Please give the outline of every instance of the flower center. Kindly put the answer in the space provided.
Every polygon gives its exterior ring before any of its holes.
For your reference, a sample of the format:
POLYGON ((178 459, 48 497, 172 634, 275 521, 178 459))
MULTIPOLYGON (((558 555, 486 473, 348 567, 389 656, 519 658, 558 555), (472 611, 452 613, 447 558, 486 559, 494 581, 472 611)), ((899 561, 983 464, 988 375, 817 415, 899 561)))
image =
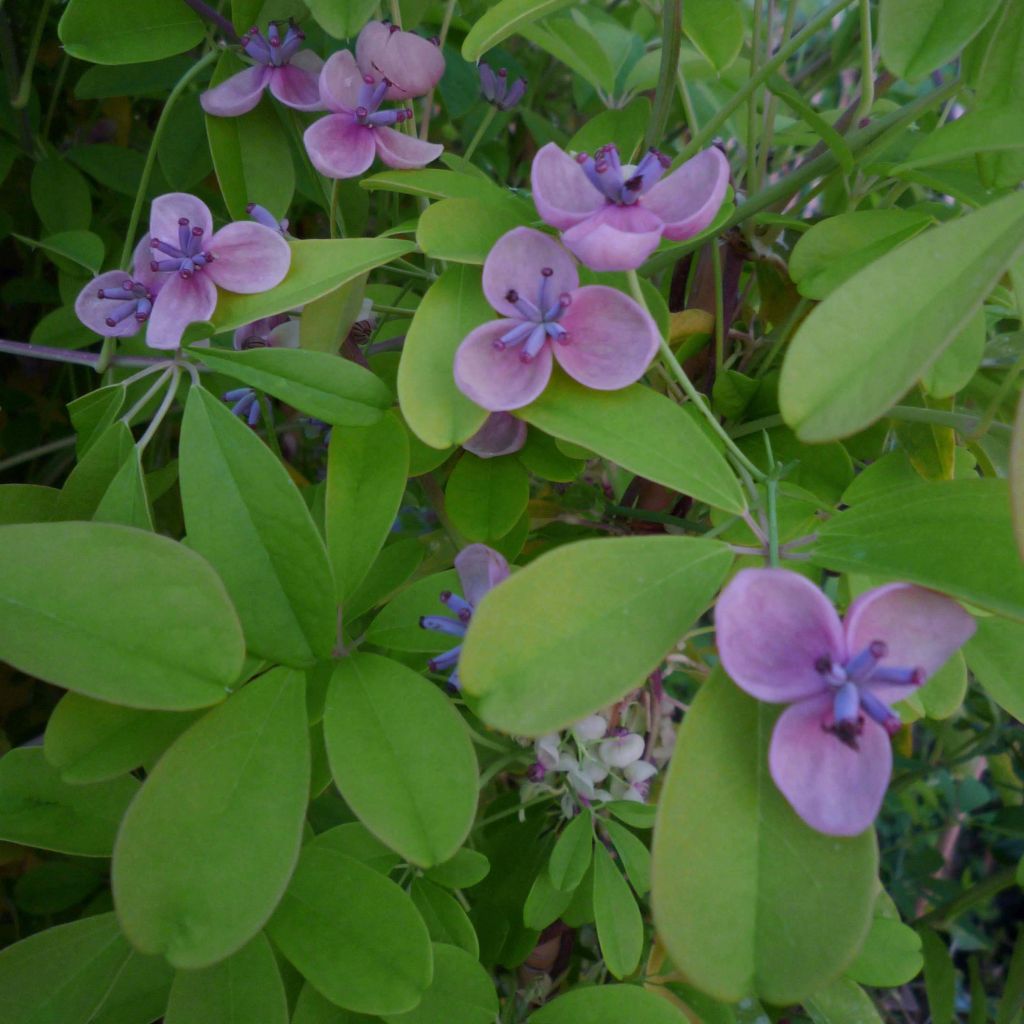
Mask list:
POLYGON ((521 344, 520 360, 525 363, 531 363, 549 338, 561 344, 569 344, 569 334, 558 321, 571 303, 571 296, 565 291, 555 298, 551 282, 554 272, 551 267, 543 267, 540 272, 540 279, 534 302, 523 296, 513 288, 505 293, 505 299, 514 306, 520 315, 521 322, 492 343, 494 348, 500 351, 521 344))
POLYGON ((369 127, 388 126, 405 121, 413 116, 413 111, 408 108, 396 108, 385 110, 378 110, 391 83, 387 78, 382 77, 379 81, 367 73, 364 77, 357 98, 357 106, 354 112, 358 124, 369 127))
POLYGON ((256 62, 265 66, 278 67, 286 65, 299 49, 306 36, 294 23, 289 20, 287 31, 282 38, 278 22, 269 22, 266 37, 254 26, 241 39, 243 51, 256 62))
POLYGON ((119 303, 104 320, 108 327, 114 327, 130 316, 134 316, 137 322, 143 323, 148 319, 152 309, 153 293, 143 285, 126 277, 118 288, 98 288, 97 297, 102 300, 109 300, 119 303))
POLYGON ((151 260, 150 267, 155 272, 176 272, 184 279, 191 278, 195 272, 200 270, 214 259, 213 255, 202 248, 203 228, 196 226, 191 226, 188 218, 181 217, 179 221, 178 244, 175 245, 153 237, 150 241, 150 247, 165 255, 169 259, 151 260))
POLYGON ((577 161, 592 184, 612 204, 627 206, 632 205, 658 181, 671 162, 667 156, 651 147, 636 167, 621 164, 617 147, 613 144, 607 144, 596 151, 593 157, 585 153, 578 154, 577 161))

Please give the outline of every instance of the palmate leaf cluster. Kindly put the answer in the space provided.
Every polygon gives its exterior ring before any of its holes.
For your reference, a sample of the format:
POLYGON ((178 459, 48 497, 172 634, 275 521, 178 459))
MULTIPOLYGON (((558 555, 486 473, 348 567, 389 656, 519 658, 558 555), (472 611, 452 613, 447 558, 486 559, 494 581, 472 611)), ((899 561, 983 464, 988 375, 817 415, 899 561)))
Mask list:
POLYGON ((1024 195, 1024 7, 1016 0, 687 0, 677 3, 267 0, 8 3, 0 7, 0 218, 5 320, 0 418, 0 1024, 344 1024, 360 1021, 418 1024, 952 1021, 1014 1023, 1024 1008, 1024 743, 1024 195), (714 143, 730 157, 732 187, 714 223, 688 242, 664 242, 637 274, 581 272, 582 283, 617 287, 648 307, 666 345, 640 382, 615 392, 591 391, 557 371, 543 395, 514 414, 529 428, 520 451, 485 459, 463 448, 488 417, 455 386, 451 361, 466 334, 495 315, 481 292, 481 264, 502 234, 541 223, 530 195, 530 160, 548 142, 573 151, 659 149, 677 163, 714 143), (738 568, 774 564, 806 574, 841 608, 868 589, 898 579, 957 599, 976 619, 973 639, 901 706, 893 779, 876 827, 849 839, 816 833, 795 814, 768 774, 767 745, 780 708, 750 699, 725 676, 714 642, 714 601, 738 568), (322 57, 348 45, 377 16, 440 39, 447 71, 428 101, 415 100, 416 128, 446 148, 438 163, 332 183, 310 167, 300 140, 310 118, 266 98, 241 118, 205 117, 198 96, 243 66, 225 33, 294 17, 322 57), (249 296, 223 292, 209 322, 192 325, 176 360, 149 374, 143 333, 107 348, 74 316, 75 297, 94 275, 126 264, 152 198, 175 190, 200 196, 220 226, 258 204, 290 223, 291 271, 277 288, 249 296), (644 802, 582 800, 567 775, 537 773, 540 743, 597 714, 640 733, 658 770, 644 802), (419 626, 460 583, 452 559, 471 542, 490 545, 514 568, 473 613, 454 694, 427 663, 454 643, 419 626), (295 314, 301 347, 235 350, 231 332, 264 316, 295 314), (497 111, 480 94, 478 59, 529 82, 521 104, 497 111), (251 428, 219 396, 252 387, 262 414, 251 428))

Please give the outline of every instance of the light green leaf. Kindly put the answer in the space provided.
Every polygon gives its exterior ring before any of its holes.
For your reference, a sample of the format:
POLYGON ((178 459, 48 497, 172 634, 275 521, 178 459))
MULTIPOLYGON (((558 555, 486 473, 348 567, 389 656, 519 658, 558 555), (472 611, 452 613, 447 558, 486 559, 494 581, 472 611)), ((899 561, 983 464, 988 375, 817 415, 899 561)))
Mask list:
POLYGON ((548 865, 548 874, 553 885, 559 890, 571 892, 577 888, 591 865, 594 845, 593 816, 589 811, 583 811, 570 821, 556 841, 548 865))
POLYGON ((768 770, 768 742, 779 708, 756 702, 718 671, 701 689, 682 725, 659 805, 653 852, 653 905, 657 929, 674 964, 693 985, 720 1000, 732 1002, 752 995, 780 1006, 798 1002, 828 983, 854 959, 869 926, 876 888, 877 848, 872 829, 850 839, 819 834, 800 820, 773 783, 768 770))
POLYGON ((376 1024, 378 1018, 356 1013, 342 1008, 331 1002, 318 992, 314 986, 307 982, 303 986, 295 1008, 292 1024, 376 1024))
POLYGON ((483 459, 466 452, 461 457, 450 474, 445 489, 445 508, 454 526, 467 540, 480 542, 494 540, 507 534, 521 517, 527 506, 530 489, 528 473, 515 457, 507 456, 483 459))
POLYGON ((745 31, 741 8, 738 0, 687 0, 682 9, 682 25, 684 33, 719 73, 727 69, 737 57, 742 47, 745 31))
POLYGON ((523 906, 523 922, 529 928, 540 931, 546 928, 562 915, 574 897, 575 890, 563 891, 554 886, 547 871, 542 870, 536 877, 523 906))
POLYGON ((639 986, 619 984, 579 987, 546 1004, 530 1016, 528 1024, 651 1024, 686 1024, 687 1018, 667 1000, 639 986))
POLYGON ((359 861, 387 876, 393 868, 402 862, 401 857, 381 842, 360 822, 355 821, 336 826, 319 834, 311 843, 342 853, 359 861))
POLYGON ((153 523, 143 475, 140 453, 133 445, 96 507, 93 519, 98 522, 116 523, 144 530, 153 530, 153 523))
POLYGON ((638 896, 644 896, 650 889, 650 871, 651 857, 648 848, 632 832, 613 821, 607 820, 603 825, 617 852, 626 874, 638 896))
POLYGON ((928 928, 922 928, 920 932, 924 962, 925 983, 931 1020, 934 1024, 952 1024, 956 1019, 955 1009, 956 989, 956 973, 946 944, 936 932, 928 928))
POLYGON ((360 275, 342 286, 314 301, 305 305, 299 323, 300 348, 307 350, 323 352, 337 356, 343 343, 360 314, 365 293, 366 275, 360 275))
POLYGON ((1024 149, 1024 120, 1018 107, 1001 106, 972 111, 919 140, 895 170, 897 174, 914 168, 953 161, 979 153, 1024 149))
POLYGON ((389 1024, 491 1024, 498 1014, 498 999, 492 979, 473 955, 458 947, 442 943, 433 943, 434 973, 430 986, 424 994, 421 1002, 413 1009, 404 1013, 383 1015, 383 1019, 389 1024))
POLYGON ((84 520, 93 518, 105 495, 124 465, 135 454, 134 439, 126 424, 118 421, 105 428, 84 453, 64 484, 57 502, 54 518, 62 520, 84 520))
POLYGON ((376 646, 402 651, 440 653, 451 648, 456 643, 450 636, 421 628, 418 621, 425 614, 446 614, 446 608, 440 600, 440 594, 447 590, 461 595, 461 584, 454 569, 419 579, 402 590, 374 619, 366 633, 366 640, 376 646))
POLYGON ((51 521, 54 517, 60 493, 56 488, 38 485, 13 483, 0 485, 0 525, 11 525, 21 523, 39 523, 51 521))
POLYGON ((597 933, 604 961, 611 974, 620 979, 629 975, 636 969, 643 949, 644 935, 643 921, 632 892, 602 843, 595 843, 594 850, 593 900, 597 933))
POLYGON ((815 1024, 882 1024, 882 1020, 872 1000, 857 983, 845 977, 837 979, 827 986, 804 1000, 804 1005, 815 1024))
POLYGON ((35 249, 39 249, 52 256, 59 269, 75 273, 81 273, 77 268, 83 268, 93 274, 98 274, 102 265, 104 253, 104 244, 102 239, 92 232, 83 230, 59 231, 39 241, 12 232, 13 237, 35 249))
POLYGON ((417 242, 422 251, 430 257, 459 263, 482 264, 498 239, 512 229, 530 223, 534 218, 532 211, 523 203, 515 200, 510 196, 499 201, 470 198, 445 199, 430 205, 420 216, 416 231, 417 242))
POLYGON ((449 700, 436 687, 402 664, 373 654, 357 654, 339 661, 330 684, 324 718, 324 730, 332 772, 341 794, 359 818, 378 837, 413 863, 425 867, 443 863, 461 846, 474 819, 477 800, 477 769, 475 755, 465 726, 449 700))
POLYGON ((160 759, 125 817, 115 847, 112 874, 114 896, 121 925, 136 947, 146 953, 163 953, 176 968, 205 968, 236 952, 259 931, 280 899, 298 856, 308 796, 310 761, 303 675, 279 667, 257 678, 186 731, 160 759))
POLYGON ((477 609, 461 655, 459 671, 463 688, 486 723, 512 734, 536 736, 562 728, 610 704, 641 683, 710 603, 731 565, 732 555, 725 544, 693 538, 661 537, 582 541, 549 551, 486 595, 477 609))
POLYGON ((0 839, 35 848, 92 857, 109 857, 116 833, 126 808, 139 789, 138 781, 129 776, 88 786, 70 785, 62 780, 57 769, 48 763, 41 749, 35 747, 10 750, 0 760, 0 839))
POLYGON ((631 156, 637 153, 642 142, 651 114, 651 100, 639 95, 624 107, 608 109, 591 118, 574 134, 565 147, 567 151, 592 153, 600 147, 613 142, 619 149, 623 162, 631 162, 631 156))
POLYGON ((980 309, 922 377, 921 383, 928 395, 934 398, 945 398, 952 397, 969 383, 977 370, 983 356, 986 339, 986 323, 984 311, 980 309))
POLYGON ((500 2, 490 5, 482 16, 477 19, 465 37, 462 47, 462 55, 467 61, 476 62, 489 50, 510 36, 519 32, 523 27, 545 16, 568 6, 571 0, 500 0, 500 2))
POLYGON ((553 436, 583 446, 637 474, 736 514, 746 508, 740 486, 724 457, 690 415, 671 400, 640 384, 612 392, 597 392, 574 381, 557 371, 543 394, 534 403, 516 411, 516 415, 553 436))
POLYGON ((90 392, 67 404, 68 413, 77 435, 76 450, 80 460, 123 410, 127 395, 127 389, 122 385, 110 385, 90 392))
POLYGON ((829 295, 802 323, 789 347, 780 377, 779 398, 782 415, 802 440, 810 442, 829 440, 855 433, 881 417, 933 363, 965 327, 1007 266, 1024 250, 1024 195, 1017 193, 922 234, 874 261, 829 295))
POLYGON ((440 885, 452 889, 461 889, 470 888, 484 879, 490 871, 489 859, 482 853, 464 846, 450 859, 427 870, 426 877, 440 885))
POLYGON ((479 942, 475 929, 462 906, 454 896, 425 878, 416 878, 408 891, 427 927, 432 941, 457 946, 475 958, 479 956, 479 942))
POLYGON ((83 694, 129 706, 162 710, 184 710, 216 704, 238 676, 244 657, 241 629, 222 583, 201 556, 167 538, 121 526, 76 522, 16 525, 0 527, 0 561, 5 567, 0 583, 0 656, 26 673, 83 694))
POLYGON ((845 175, 851 175, 854 169, 854 157, 849 145, 844 137, 804 97, 801 93, 779 74, 774 74, 769 77, 767 84, 770 91, 781 99, 821 140, 833 153, 845 175))
POLYGON ((531 24, 523 27, 519 33, 527 40, 550 54, 593 86, 610 95, 614 93, 616 74, 608 55, 585 21, 566 17, 556 17, 539 24, 531 24))
POLYGON ((997 617, 986 617, 976 620, 976 633, 965 646, 964 651, 967 663, 987 693, 1001 707, 1020 722, 1024 723, 1024 677, 1020 668, 1024 663, 1024 625, 997 617))
POLYGON ((471 198, 487 202, 506 201, 512 197, 509 191, 497 185, 488 178, 439 168, 424 168, 417 170, 387 170, 361 180, 360 184, 365 189, 390 191, 417 196, 424 196, 432 199, 471 198))
POLYGON ((1024 391, 1022 393, 1017 406, 1010 449, 1009 482, 1012 524, 1020 557, 1024 560, 1024 391))
POLYGON ((329 655, 335 642, 336 624, 334 585, 324 545, 302 498, 283 465, 257 437, 215 397, 201 388, 191 389, 181 429, 180 480, 183 509, 190 545, 208 558, 220 574, 239 611, 249 652, 289 664, 306 665, 329 655))
POLYGON ((849 978, 858 983, 874 987, 896 987, 907 983, 917 976, 923 965, 920 937, 914 930, 896 919, 876 915, 873 920, 864 944, 846 973, 849 978))
POLYGON ((386 545, 373 564, 366 577, 349 599, 344 609, 347 616, 353 620, 381 603, 412 576, 423 560, 425 549, 418 538, 411 537, 386 545))
POLYGON ((316 21, 327 33, 337 39, 354 39, 362 27, 373 17, 377 7, 377 0, 347 0, 343 3, 339 3, 335 0, 307 0, 306 5, 316 21))
POLYGON ((58 23, 58 34, 65 50, 72 57, 98 64, 123 64, 154 61, 189 50, 203 39, 205 28, 201 18, 181 0, 134 0, 131 16, 112 30, 110 8, 106 0, 71 0, 58 23))

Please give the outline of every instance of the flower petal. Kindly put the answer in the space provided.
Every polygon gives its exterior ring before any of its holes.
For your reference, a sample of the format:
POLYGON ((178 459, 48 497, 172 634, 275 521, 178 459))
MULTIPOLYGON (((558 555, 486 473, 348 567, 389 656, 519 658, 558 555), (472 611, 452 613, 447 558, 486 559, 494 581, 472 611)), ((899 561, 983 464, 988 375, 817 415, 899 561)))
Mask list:
POLYGON ((869 718, 865 720, 862 733, 857 737, 859 750, 853 749, 822 727, 830 713, 830 696, 825 695, 796 702, 784 711, 775 725, 769 749, 769 767, 776 785, 800 817, 814 829, 831 835, 850 836, 859 834, 871 825, 878 813, 891 775, 892 755, 889 738, 884 729, 869 718))
POLYGON ((587 266, 596 271, 616 271, 636 269, 648 258, 660 242, 663 225, 661 219, 649 210, 639 205, 623 206, 608 204, 604 208, 563 233, 562 242, 587 266))
POLYGON ((684 240, 700 232, 714 220, 722 203, 728 186, 730 171, 728 160, 719 149, 712 147, 696 155, 650 189, 642 198, 641 203, 664 222, 664 237, 674 240, 684 240))
POLYGON ((548 143, 540 149, 534 158, 531 171, 531 184, 534 203, 542 219, 550 225, 561 230, 568 229, 604 207, 606 203, 605 197, 593 186, 576 160, 553 143, 548 143))
POLYGON ((383 162, 390 167, 401 169, 418 169, 437 159, 444 151, 443 145, 426 142, 386 126, 373 128, 377 152, 383 162))
POLYGON ((272 94, 281 102, 290 107, 301 110, 310 111, 323 109, 319 87, 319 72, 323 62, 311 51, 300 51, 292 60, 291 64, 269 69, 269 87, 272 94), (298 60, 305 55, 312 57, 316 67, 309 68, 302 66, 313 62, 298 60))
POLYGON ((211 238, 208 249, 214 259, 204 271, 217 286, 235 292, 247 294, 265 291, 278 285, 289 271, 292 250, 279 233, 258 223, 247 221, 228 224, 211 238))
POLYGON ((105 337, 125 337, 133 335, 140 330, 141 325, 132 314, 113 327, 107 325, 106 320, 120 304, 115 300, 98 298, 99 289, 119 289, 130 275, 123 271, 108 271, 91 280, 79 293, 74 304, 75 312, 81 322, 91 330, 105 337))
POLYGON ((718 648, 723 667, 738 686, 756 698, 771 702, 790 702, 820 693, 827 687, 815 665, 822 656, 844 663, 846 654, 842 627, 834 608, 818 587, 799 574, 785 569, 742 569, 723 590, 716 605, 715 618, 718 648))
POLYGON ((367 169, 373 161, 375 153, 374 129, 356 124, 354 115, 347 113, 335 113, 320 119, 310 126, 304 134, 303 139, 308 155, 318 171, 331 178, 349 178, 357 176, 367 169))
POLYGON ((556 342, 553 346, 555 358, 567 373, 586 386, 600 390, 615 390, 636 382, 646 370, 659 347, 660 333, 651 316, 632 299, 616 289, 604 286, 587 286, 571 292, 571 303, 559 321, 568 333, 568 343, 556 342))
POLYGON ((357 106, 360 89, 363 84, 363 77, 351 52, 347 50, 340 50, 331 55, 323 66, 319 79, 319 87, 321 102, 326 109, 336 112, 353 112, 357 106))
POLYGON ((276 327, 270 332, 269 339, 271 347, 282 348, 300 348, 300 320, 290 318, 285 322, 276 327))
POLYGON ((461 343, 455 355, 454 368, 455 381, 460 390, 480 406, 493 412, 517 409, 530 403, 543 391, 550 377, 552 364, 550 345, 546 343, 530 363, 520 361, 520 346, 498 350, 492 344, 519 322, 510 320, 499 320, 486 323, 474 329, 461 343))
POLYGON ((223 117, 239 116, 255 108, 259 101, 270 77, 270 68, 263 65, 257 65, 247 68, 230 77, 216 86, 201 94, 200 99, 201 106, 207 114, 223 117))
POLYGON ((385 95, 385 99, 405 99, 425 95, 439 82, 445 70, 445 60, 438 45, 414 33, 399 30, 376 20, 363 27, 357 40, 356 57, 360 70, 378 79, 385 78, 391 83, 385 95))
POLYGON ((167 274, 154 271, 150 268, 153 257, 150 245, 150 237, 147 233, 138 243, 133 254, 133 267, 132 276, 135 281, 142 284, 155 295, 160 291, 168 276, 167 274))
POLYGON ((180 347, 183 332, 190 322, 207 320, 215 310, 217 295, 216 286, 205 273, 199 272, 184 280, 179 274, 168 274, 168 280, 154 302, 147 329, 146 343, 150 348, 173 349, 180 347))
POLYGON ((462 447, 478 457, 486 459, 509 454, 519 451, 525 443, 527 432, 527 426, 525 422, 506 412, 496 412, 490 414, 476 434, 463 443, 462 447))
POLYGON ((511 290, 515 290, 524 298, 536 304, 542 281, 541 269, 550 268, 553 272, 547 282, 546 290, 553 303, 563 293, 571 292, 579 286, 579 277, 575 262, 572 257, 558 241, 550 236, 532 228, 518 227, 500 237, 489 252, 483 267, 482 285, 485 296, 493 308, 502 315, 522 320, 522 313, 504 297, 511 290))
POLYGON ((204 236, 208 238, 212 231, 213 224, 211 214, 206 204, 196 197, 186 193, 177 192, 165 194, 154 199, 151 205, 149 236, 178 247, 179 239, 179 219, 186 218, 192 228, 201 228, 204 236))
POLYGON ((500 553, 484 544, 475 543, 468 546, 458 553, 454 562, 463 590, 464 597, 475 608, 486 593, 508 578, 510 572, 508 562, 500 553))

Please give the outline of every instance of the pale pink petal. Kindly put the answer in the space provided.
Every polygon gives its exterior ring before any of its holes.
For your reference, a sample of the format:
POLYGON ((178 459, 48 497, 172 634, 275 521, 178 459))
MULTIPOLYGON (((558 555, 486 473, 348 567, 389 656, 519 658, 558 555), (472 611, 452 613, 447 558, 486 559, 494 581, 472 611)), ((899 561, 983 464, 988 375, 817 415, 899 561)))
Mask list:
POLYGON ((278 285, 288 272, 291 260, 291 249, 280 233, 255 222, 235 222, 225 226, 211 238, 207 250, 214 258, 204 271, 218 287, 245 294, 265 291, 278 285))
POLYGON ((180 347, 183 332, 190 322, 208 320, 215 308, 217 299, 216 286, 203 271, 184 279, 177 273, 167 275, 168 280, 154 302, 147 328, 146 343, 150 348, 173 349, 180 347))
POLYGON ((392 84, 385 94, 385 99, 406 99, 424 95, 436 85, 444 73, 445 61, 439 47, 432 42, 412 32, 399 30, 375 20, 363 27, 357 40, 356 58, 361 71, 378 79, 385 78, 392 84))
POLYGON ((399 169, 418 169, 437 159, 444 151, 443 145, 426 142, 389 127, 381 126, 373 129, 377 152, 383 162, 388 166, 399 169))
POLYGON ((805 577, 784 568, 742 569, 721 592, 715 611, 717 642, 722 665, 737 685, 756 698, 771 702, 788 702, 821 693, 827 686, 815 664, 827 657, 838 664, 845 661, 844 637, 839 617, 825 595, 805 577))
POLYGON ((578 162, 553 143, 548 143, 540 149, 534 158, 531 171, 531 185, 534 202, 541 217, 548 224, 560 230, 568 229, 604 207, 608 200, 592 185, 578 162))
POLYGON ((187 219, 191 228, 200 228, 207 239, 212 231, 212 217, 206 204, 196 197, 186 193, 167 193, 154 199, 151 205, 149 236, 173 246, 179 246, 179 222, 182 218, 187 219))
POLYGON ((608 205, 562 234, 562 241, 586 266, 599 271, 634 270, 645 261, 659 244, 663 224, 658 217, 638 204, 628 206, 608 205))
POLYGON ((785 710, 775 725, 769 749, 769 767, 775 783, 796 812, 807 824, 818 831, 837 836, 854 836, 870 827, 878 813, 891 775, 892 754, 889 737, 882 727, 869 718, 865 718, 862 732, 857 738, 858 750, 853 749, 824 728, 831 718, 831 697, 825 695, 799 701, 785 710))
POLYGON ((460 390, 480 406, 493 412, 517 409, 530 403, 543 391, 550 377, 552 364, 550 345, 546 343, 534 359, 524 364, 520 358, 522 345, 499 350, 495 349, 493 343, 520 322, 512 320, 500 320, 486 323, 474 329, 461 343, 455 355, 454 368, 455 381, 460 390))
POLYGON ((147 288, 155 295, 160 291, 168 276, 167 274, 153 271, 151 267, 153 256, 150 246, 150 237, 147 233, 138 243, 133 254, 133 262, 132 279, 147 288))
POLYGON ((337 112, 352 112, 358 105, 358 98, 363 81, 363 77, 350 50, 341 50, 331 55, 322 68, 319 79, 319 87, 322 104, 326 109, 337 112))
POLYGON ((310 51, 299 51, 288 65, 270 69, 269 82, 270 91, 279 101, 292 108, 308 111, 323 109, 319 87, 319 73, 322 63, 319 57, 310 51), (306 56, 312 57, 316 65, 313 69, 302 66, 309 61, 300 62, 298 58, 306 56))
POLYGON ((524 446, 527 434, 527 426, 525 422, 506 412, 496 412, 490 414, 476 434, 463 443, 463 448, 481 458, 492 458, 517 452, 524 446))
POLYGON ((107 337, 125 337, 133 335, 142 327, 133 314, 126 317, 119 323, 112 327, 106 324, 106 320, 120 304, 118 300, 100 299, 98 293, 100 289, 108 289, 121 288, 130 275, 123 271, 108 271, 91 280, 80 292, 75 301, 75 312, 81 322, 92 331, 107 337))
POLYGON ((552 304, 564 293, 572 292, 580 283, 574 259, 556 239, 532 228, 518 227, 500 237, 489 252, 483 267, 482 285, 485 296, 493 308, 502 315, 521 318, 523 314, 505 297, 511 289, 530 302, 537 305, 543 277, 541 270, 549 267, 553 272, 546 282, 546 293, 552 304))
POLYGON ((271 69, 263 65, 256 65, 242 70, 201 95, 200 102, 203 109, 207 114, 223 117, 240 116, 256 107, 269 80, 271 69))
POLYGON ((463 590, 463 595, 468 602, 475 607, 487 592, 508 578, 510 572, 508 562, 501 554, 486 545, 477 543, 469 545, 456 556, 454 562, 463 590))
POLYGON ((664 222, 664 237, 673 240, 683 240, 699 233, 713 221, 720 208, 728 187, 730 172, 728 161, 719 149, 712 147, 698 154, 652 187, 642 198, 641 203, 664 222))
POLYGON ((375 153, 374 129, 357 124, 353 115, 346 113, 339 113, 329 115, 317 121, 306 130, 303 139, 308 155, 318 171, 331 178, 348 178, 357 176, 367 169, 373 161, 375 153))
POLYGON ((553 345, 555 358, 567 373, 585 386, 601 390, 615 390, 636 382, 647 368, 657 351, 660 343, 660 332, 650 315, 632 299, 616 289, 604 286, 586 286, 571 293, 571 303, 559 321, 568 333, 568 343, 557 342, 553 345))
MULTIPOLYGON (((953 599, 930 590, 906 583, 893 583, 867 592, 855 600, 848 609, 844 624, 849 654, 854 656, 875 641, 883 641, 888 651, 879 665, 908 669, 922 668, 928 677, 942 666, 956 650, 972 637, 976 627, 974 619, 953 599)), ((907 696, 917 687, 872 682, 868 684, 872 692, 887 703, 892 703, 907 696)))
POLYGON ((300 321, 296 319, 288 319, 288 321, 276 327, 270 332, 269 339, 271 347, 282 348, 300 348, 300 321))

